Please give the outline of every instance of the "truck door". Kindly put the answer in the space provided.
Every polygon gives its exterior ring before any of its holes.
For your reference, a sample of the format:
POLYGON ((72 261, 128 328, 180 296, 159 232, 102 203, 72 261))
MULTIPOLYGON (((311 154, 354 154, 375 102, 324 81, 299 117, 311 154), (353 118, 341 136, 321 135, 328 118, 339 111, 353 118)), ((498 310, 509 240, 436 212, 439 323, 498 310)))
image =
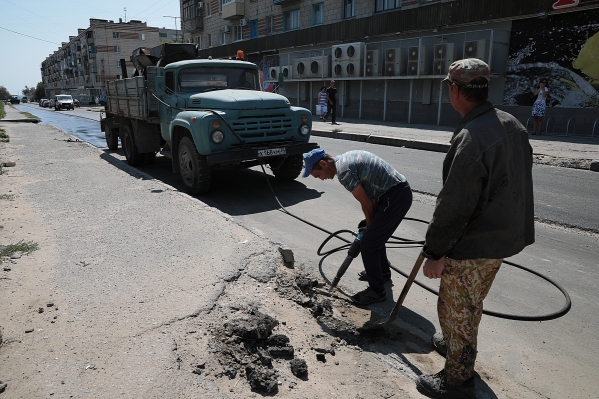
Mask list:
POLYGON ((160 122, 162 135, 165 140, 171 142, 171 123, 173 119, 173 111, 172 106, 176 106, 177 102, 177 96, 175 90, 175 75, 173 71, 170 71, 165 73, 165 95, 160 99, 169 106, 160 103, 160 122))

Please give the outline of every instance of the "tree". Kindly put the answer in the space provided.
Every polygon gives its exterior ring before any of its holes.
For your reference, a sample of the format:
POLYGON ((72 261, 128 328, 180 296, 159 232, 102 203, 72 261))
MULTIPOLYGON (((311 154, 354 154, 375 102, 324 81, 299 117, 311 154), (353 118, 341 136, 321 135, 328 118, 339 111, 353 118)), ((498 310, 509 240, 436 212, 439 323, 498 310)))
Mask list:
POLYGON ((36 87, 34 94, 35 99, 39 100, 45 97, 45 88, 43 82, 39 82, 36 87))
POLYGON ((0 100, 10 99, 10 94, 8 90, 3 86, 0 85, 0 100))
POLYGON ((33 87, 29 88, 28 86, 24 86, 26 87, 22 90, 22 94, 28 98, 31 99, 33 99, 35 95, 35 90, 37 89, 33 87))

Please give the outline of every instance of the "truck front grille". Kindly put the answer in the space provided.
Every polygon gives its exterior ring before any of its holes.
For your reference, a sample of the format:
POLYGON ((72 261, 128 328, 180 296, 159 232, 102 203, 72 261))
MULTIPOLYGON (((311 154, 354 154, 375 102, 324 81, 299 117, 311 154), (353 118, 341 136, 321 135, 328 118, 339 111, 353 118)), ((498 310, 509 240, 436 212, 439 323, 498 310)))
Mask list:
POLYGON ((270 115, 266 116, 246 116, 230 122, 231 126, 238 135, 243 138, 257 138, 283 136, 293 127, 292 119, 290 116, 282 115, 270 115))

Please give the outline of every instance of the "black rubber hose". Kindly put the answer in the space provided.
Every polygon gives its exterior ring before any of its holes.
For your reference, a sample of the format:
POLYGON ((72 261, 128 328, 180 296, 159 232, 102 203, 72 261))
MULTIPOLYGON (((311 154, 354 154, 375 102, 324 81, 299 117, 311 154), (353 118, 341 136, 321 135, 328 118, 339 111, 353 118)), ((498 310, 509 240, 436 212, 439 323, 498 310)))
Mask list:
MULTIPOLYGON (((499 318, 522 321, 544 321, 556 319, 568 313, 571 308, 571 299, 567 291, 559 284, 550 278, 540 273, 523 266, 510 261, 504 260, 503 263, 523 270, 540 277, 553 285, 562 293, 566 300, 564 307, 558 311, 544 315, 534 316, 528 316, 509 314, 487 310, 483 310, 483 314, 499 318)), ((349 230, 339 230, 332 233, 326 238, 318 249, 317 254, 323 256, 320 263, 320 270, 325 280, 330 283, 330 281, 325 275, 322 266, 325 258, 332 254, 348 248, 350 244, 345 244, 341 246, 325 252, 322 252, 323 247, 334 237, 338 238, 344 241, 349 242, 337 235, 345 233, 357 234, 349 230)), ((404 244, 412 244, 412 246, 386 247, 389 248, 411 248, 423 245, 423 241, 413 241, 395 237, 392 238, 404 244)), ((435 290, 416 280, 413 282, 428 291, 438 296, 438 291, 435 290)), ((407 274, 392 265, 390 267, 399 274, 407 278, 407 274)), ((428 222, 420 219, 408 218, 404 218, 404 220, 412 220, 428 224, 428 222)), ((393 241, 387 242, 393 244, 393 241)))

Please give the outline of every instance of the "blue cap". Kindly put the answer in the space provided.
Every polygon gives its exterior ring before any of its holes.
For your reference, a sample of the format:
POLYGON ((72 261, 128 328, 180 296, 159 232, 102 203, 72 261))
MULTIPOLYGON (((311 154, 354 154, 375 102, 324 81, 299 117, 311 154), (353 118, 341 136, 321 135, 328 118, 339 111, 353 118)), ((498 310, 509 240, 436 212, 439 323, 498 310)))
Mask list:
POLYGON ((302 177, 306 178, 306 177, 310 176, 314 164, 315 164, 323 158, 326 153, 323 149, 317 148, 303 155, 304 161, 304 172, 302 177))

